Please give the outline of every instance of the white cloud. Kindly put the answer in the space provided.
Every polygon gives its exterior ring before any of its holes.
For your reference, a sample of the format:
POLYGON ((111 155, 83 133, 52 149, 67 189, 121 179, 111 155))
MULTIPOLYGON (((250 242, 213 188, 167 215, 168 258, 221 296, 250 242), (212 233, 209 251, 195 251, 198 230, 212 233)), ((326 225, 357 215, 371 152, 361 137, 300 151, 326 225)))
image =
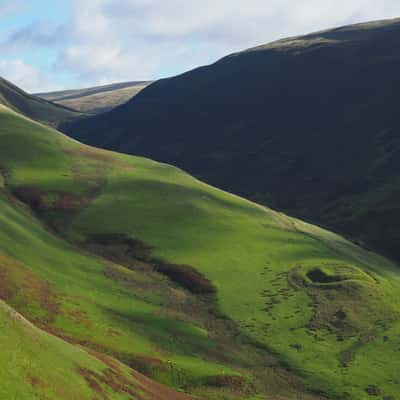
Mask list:
POLYGON ((196 66, 209 63, 230 53, 277 39, 355 22, 400 16, 400 2, 395 0, 245 0, 132 0, 69 0, 75 5, 70 23, 59 26, 50 26, 44 23, 30 25, 11 35, 4 50, 16 52, 16 48, 44 46, 54 48, 60 54, 54 68, 54 74, 65 73, 75 76, 84 86, 115 81, 151 79, 184 71, 196 66))
POLYGON ((153 78, 158 75, 173 72, 184 71, 197 65, 210 62, 229 53, 276 39, 348 23, 400 15, 400 2, 396 0, 306 0, 208 0, 201 1, 175 0, 75 0, 75 12, 71 31, 72 43, 64 51, 60 65, 78 74, 85 80, 109 81, 133 79, 153 78))
POLYGON ((29 64, 28 64, 21 60, 2 60, 0 63, 0 75, 14 84, 28 92, 49 91, 60 87, 54 85, 36 68, 29 64))

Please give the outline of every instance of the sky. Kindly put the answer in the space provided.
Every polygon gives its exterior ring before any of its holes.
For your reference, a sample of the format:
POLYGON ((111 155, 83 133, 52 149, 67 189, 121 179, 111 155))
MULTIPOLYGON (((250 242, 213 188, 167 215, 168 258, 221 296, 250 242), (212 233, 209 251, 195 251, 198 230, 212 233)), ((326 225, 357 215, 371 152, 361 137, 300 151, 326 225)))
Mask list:
POLYGON ((0 0, 0 75, 30 92, 36 92, 85 87, 123 81, 152 80, 178 74, 201 65, 209 64, 230 53, 286 37, 353 23, 379 19, 400 17, 400 0, 185 0, 0 0))

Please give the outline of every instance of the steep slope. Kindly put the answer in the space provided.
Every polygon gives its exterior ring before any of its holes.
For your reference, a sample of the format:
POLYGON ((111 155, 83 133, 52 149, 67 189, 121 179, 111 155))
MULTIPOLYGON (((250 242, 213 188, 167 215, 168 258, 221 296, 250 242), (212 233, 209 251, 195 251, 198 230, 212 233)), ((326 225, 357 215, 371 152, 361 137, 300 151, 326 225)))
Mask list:
POLYGON ((143 155, 180 166, 199 177, 226 189, 335 229, 400 260, 398 219, 400 215, 398 182, 400 174, 398 132, 400 127, 399 108, 400 26, 399 19, 345 27, 280 41, 229 56, 210 66, 200 68, 177 77, 154 83, 127 104, 104 115, 78 122, 64 129, 84 142, 127 153, 143 155))
POLYGON ((25 92, 8 81, 0 77, 0 103, 36 120, 55 126, 62 122, 82 116, 83 115, 65 107, 56 105, 49 102, 38 97, 36 97, 25 92))
POLYGON ((35 95, 49 101, 86 113, 95 114, 108 111, 126 102, 132 98, 152 82, 143 81, 145 82, 128 82, 99 86, 90 88, 43 93, 41 93, 35 95))
POLYGON ((95 398, 109 399, 111 395, 113 399, 147 400, 191 400, 187 396, 164 387, 148 379, 109 357, 99 355, 93 351, 89 352, 82 348, 75 347, 38 329, 23 317, 0 300, 0 343, 2 347, 0 358, 2 368, 0 372, 0 395, 2 399, 18 398, 26 400, 40 399, 91 400, 95 398))
POLYGON ((368 399, 373 392, 389 398, 397 395, 399 388, 396 376, 399 358, 392 355, 398 351, 400 272, 394 264, 335 235, 206 185, 176 168, 141 158, 120 155, 82 145, 3 107, 0 114, 0 156, 3 179, 0 213, 1 297, 37 326, 68 341, 109 355, 159 381, 208 399, 266 398, 303 399, 329 398, 368 399), (38 219, 46 223, 47 231, 38 219))

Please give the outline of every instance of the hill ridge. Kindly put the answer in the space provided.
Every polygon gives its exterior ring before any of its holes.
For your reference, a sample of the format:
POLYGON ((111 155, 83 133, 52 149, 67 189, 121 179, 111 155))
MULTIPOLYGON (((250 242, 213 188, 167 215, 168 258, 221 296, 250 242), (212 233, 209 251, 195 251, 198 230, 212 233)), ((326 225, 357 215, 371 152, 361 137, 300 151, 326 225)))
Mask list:
POLYGON ((396 134, 400 124, 395 111, 400 105, 396 95, 399 84, 396 72, 400 64, 400 19, 395 19, 348 26, 283 40, 228 56, 214 63, 177 76, 155 82, 126 104, 104 114, 63 125, 62 130, 86 143, 121 152, 141 155, 179 166, 198 177, 219 187, 335 230, 366 246, 395 259, 400 257, 397 244, 399 231, 395 221, 399 214, 397 185, 400 173, 400 166, 395 155, 400 149, 396 134))
POLYGON ((0 104, 11 107, 13 109, 31 118, 41 120, 52 125, 56 125, 68 119, 75 118, 82 115, 75 111, 62 105, 57 105, 26 92, 14 85, 6 79, 0 77, 0 104))
POLYGON ((86 88, 35 94, 42 98, 56 103, 62 105, 70 107, 77 110, 91 114, 98 114, 109 110, 128 101, 152 82, 148 81, 133 81, 129 82, 123 82, 98 86, 86 88))

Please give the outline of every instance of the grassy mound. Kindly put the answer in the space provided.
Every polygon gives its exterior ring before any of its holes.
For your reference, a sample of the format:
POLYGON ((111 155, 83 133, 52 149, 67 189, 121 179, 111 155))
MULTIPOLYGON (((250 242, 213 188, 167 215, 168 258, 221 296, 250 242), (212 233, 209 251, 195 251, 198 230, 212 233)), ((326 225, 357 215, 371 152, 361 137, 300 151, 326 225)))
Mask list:
POLYGON ((384 396, 396 396, 399 390, 396 375, 398 363, 392 354, 398 350, 400 273, 395 265, 371 252, 366 251, 336 235, 206 185, 176 168, 145 159, 112 153, 82 145, 3 107, 0 114, 0 160, 4 183, 0 200, 0 249, 1 297, 38 326, 66 340, 112 356, 164 383, 211 399, 250 398, 257 393, 286 398, 318 398, 322 396, 353 399, 369 399, 372 384, 384 396), (207 282, 215 289, 212 294, 192 290, 181 280, 186 267, 191 280, 207 282), (160 272, 160 259, 169 269, 160 272))

